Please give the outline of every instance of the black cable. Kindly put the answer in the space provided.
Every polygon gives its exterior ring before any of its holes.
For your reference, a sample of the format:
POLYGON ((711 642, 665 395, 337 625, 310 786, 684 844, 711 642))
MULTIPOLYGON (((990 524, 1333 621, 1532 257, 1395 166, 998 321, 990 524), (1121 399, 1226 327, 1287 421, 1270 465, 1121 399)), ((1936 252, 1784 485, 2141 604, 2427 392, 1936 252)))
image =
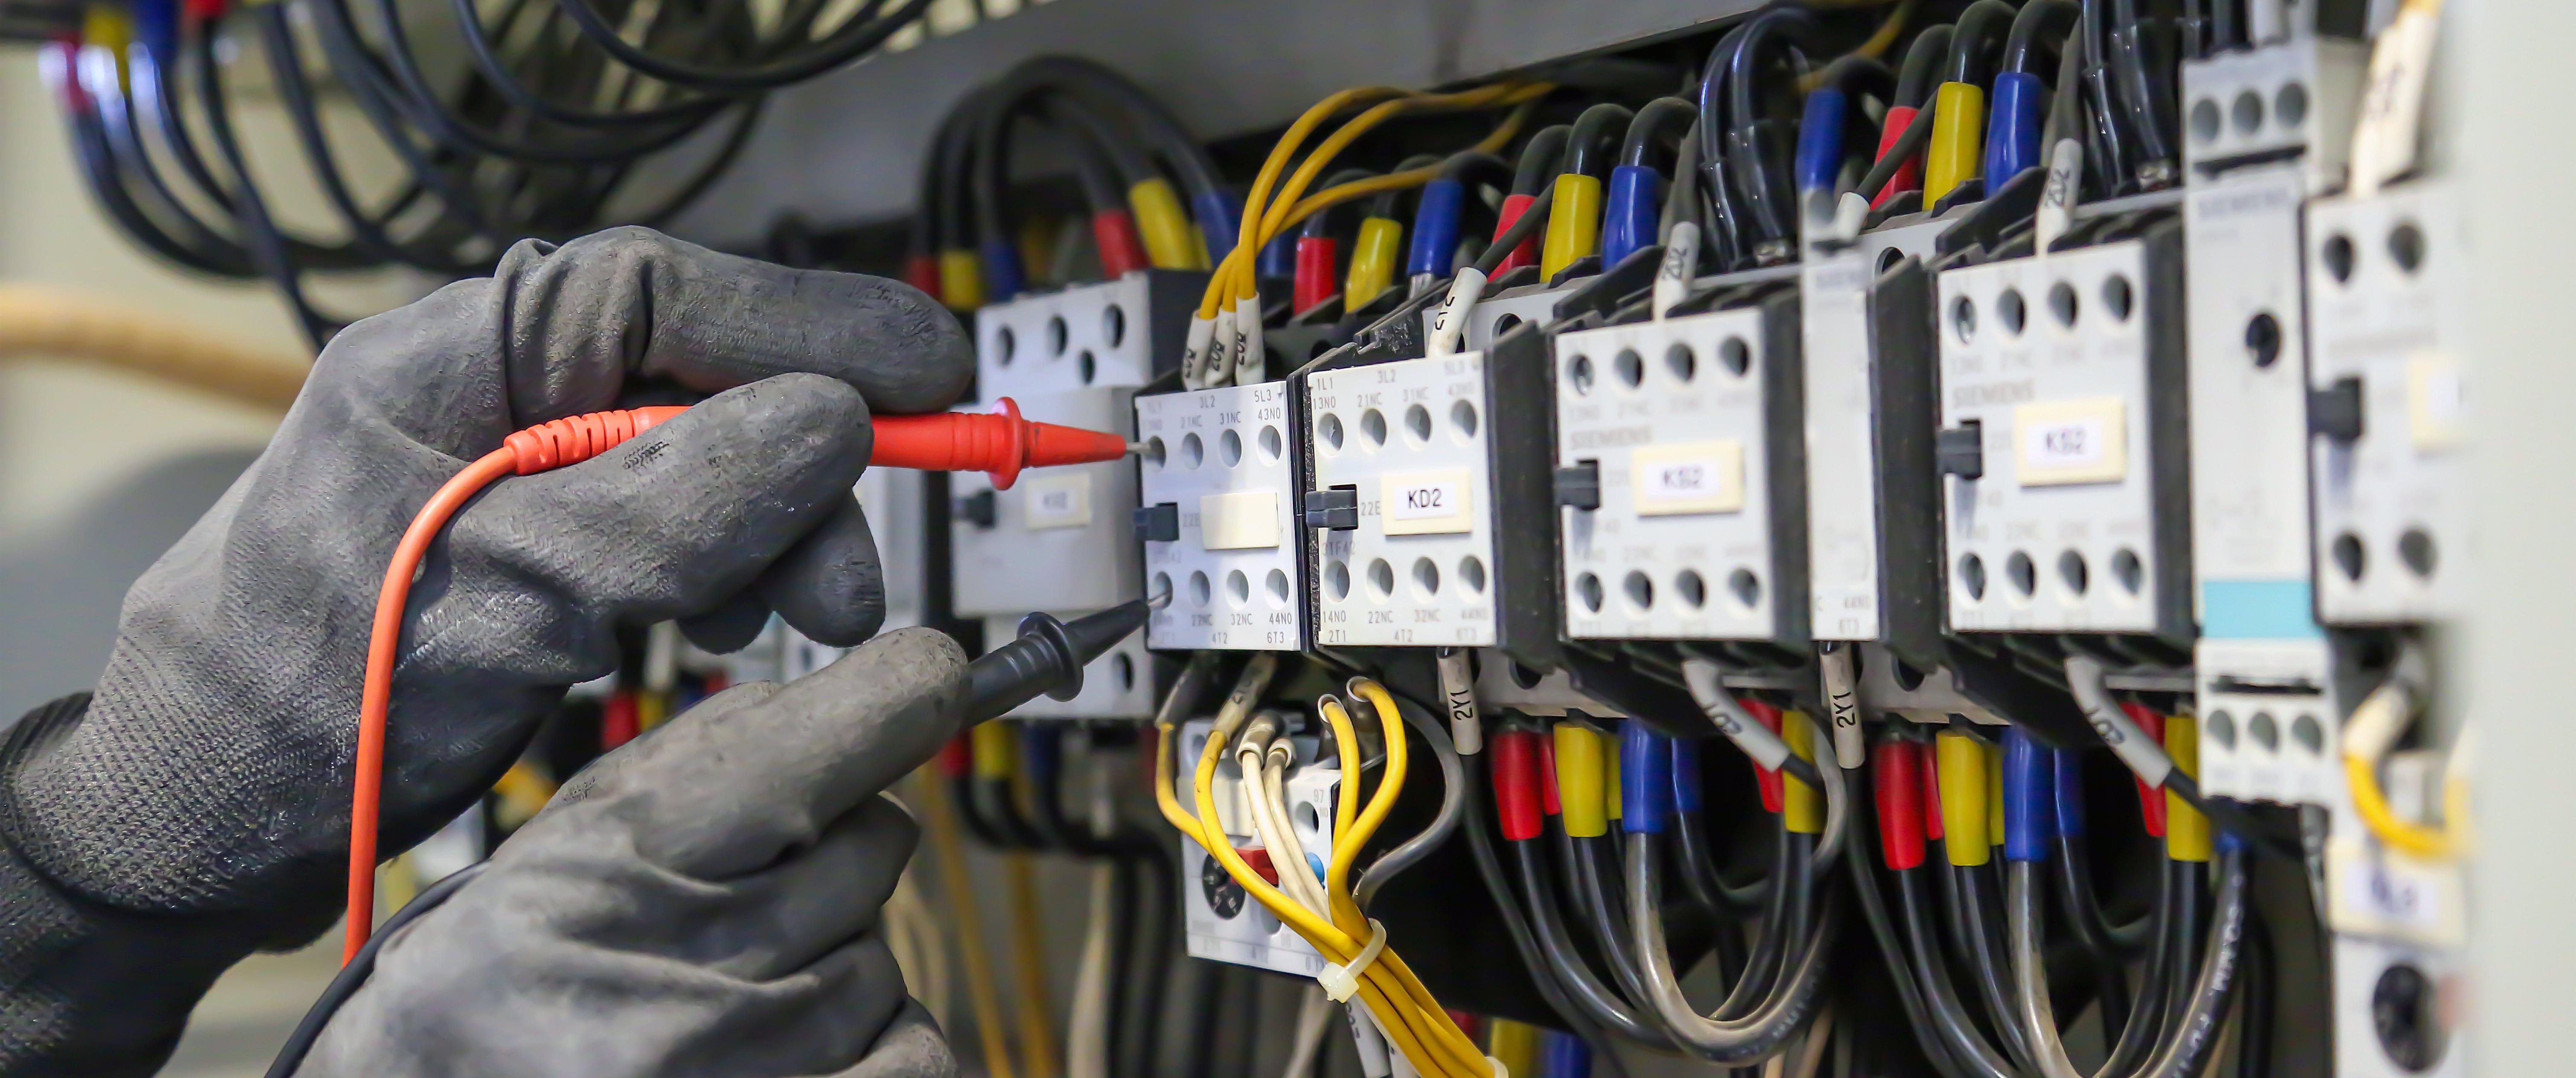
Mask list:
POLYGON ((1983 88, 1990 83, 2001 59, 2001 51, 2018 16, 2013 6, 2001 0, 1976 0, 1957 19, 1943 69, 1943 82, 1963 83, 1983 88))
POLYGON ((2270 926, 2259 909, 2249 903, 2246 940, 2240 962, 2241 1000, 2237 1017, 2236 1059, 2232 1074, 2239 1078, 2264 1078, 2274 1072, 2272 1054, 2274 1013, 2277 1005, 2277 958, 2270 926))
POLYGON ((410 923, 438 907, 487 869, 488 862, 475 862, 430 884, 380 925, 365 943, 341 968, 294 1029, 266 1071, 266 1078, 293 1078, 327 1024, 370 977, 382 944, 410 923))
POLYGON ((1552 179, 1538 194, 1511 226, 1498 235, 1472 267, 1479 273, 1491 276, 1518 246, 1544 231, 1550 211, 1550 196, 1553 186, 1552 179))
MULTIPOLYGON (((1876 828, 1876 815, 1855 803, 1852 817, 1854 831, 1845 843, 1843 855, 1848 876, 1860 901, 1864 917, 1919 1049, 1943 1078, 2013 1078, 1999 1067, 1971 1073, 1936 1022, 1936 1018, 1897 935, 1879 880, 1879 868, 1867 851, 1868 842, 1859 828, 1876 828)), ((1857 782, 1852 788, 1866 796, 1871 784, 1857 782)))
POLYGON ((1906 162, 1918 155, 1929 142, 1934 127, 1935 109, 1927 107, 1916 112, 1898 139, 1872 166, 1855 190, 1866 194, 1884 189, 1906 162))
POLYGON ((1522 899, 1528 912, 1537 952, 1577 1012, 1605 1029, 1641 1043, 1661 1045, 1669 1042, 1660 1027, 1641 1017, 1596 976, 1576 950, 1561 918, 1541 864, 1542 855, 1534 839, 1511 842, 1519 874, 1522 899))
POLYGON ((588 0, 556 0, 558 7, 570 16, 586 37, 623 64, 661 80, 703 90, 766 90, 801 81, 852 61, 878 47, 888 37, 923 14, 933 0, 912 0, 885 16, 837 29, 830 38, 799 54, 783 57, 756 68, 731 70, 707 67, 659 56, 628 43, 588 0))
POLYGON ((1559 854, 1572 854, 1570 865, 1575 883, 1575 904, 1583 909, 1598 951, 1623 996, 1642 1014, 1650 1014, 1648 996, 1625 914, 1628 907, 1615 883, 1616 868, 1605 869, 1601 861, 1605 854, 1615 859, 1614 837, 1607 835, 1570 839, 1558 847, 1559 854), (1604 875, 1614 876, 1614 881, 1605 882, 1604 875))
POLYGON ((1532 135, 1517 157, 1513 182, 1507 194, 1538 196, 1544 187, 1550 186, 1560 171, 1573 128, 1569 125, 1560 124, 1543 127, 1532 135))
POLYGON ((2031 1074, 2038 1071, 2033 1051, 2010 997, 2010 966, 2005 950, 2000 901, 1989 864, 1955 867, 1961 906, 1960 921, 1965 929, 1971 975, 1999 1034, 1997 1038, 2006 1055, 2031 1074))
MULTIPOLYGON (((1703 154, 1722 165, 1709 179, 1713 182, 1729 182, 1742 201, 1734 218, 1738 244, 1768 262, 1786 256, 1797 234, 1799 219, 1795 189, 1794 158, 1799 105, 1796 75, 1803 74, 1807 44, 1817 28, 1815 16, 1802 7, 1771 6, 1747 21, 1721 50, 1726 52, 1726 110, 1723 141, 1708 141, 1713 127, 1702 117, 1703 154)), ((1708 87, 1703 84, 1702 109, 1707 109, 1708 87)))
MULTIPOLYGON (((1508 937, 1542 999, 1589 1045, 1597 1064, 1606 1061, 1614 1074, 1624 1073, 1597 1023, 1589 1020, 1569 996, 1567 987, 1560 981, 1526 919, 1498 857, 1486 812, 1481 808, 1469 808, 1462 821, 1477 872, 1503 923, 1508 937)), ((1484 753, 1462 757, 1466 785, 1472 789, 1491 789, 1491 780, 1484 753)))
POLYGON ((1959 996, 1952 973, 1928 924, 1918 877, 1919 868, 1892 872, 1897 882, 1904 931, 1913 957, 1912 965, 1921 984, 1936 1029, 1959 1061, 1985 1076, 2009 1076, 2023 1073, 2007 1060, 1986 1033, 1981 1031, 1965 1000, 1959 996))
POLYGON ((2074 30, 2082 12, 2074 0, 2028 0, 2011 22, 2000 67, 2001 71, 2049 75, 2034 59, 2042 49, 2055 50, 2061 54, 2071 51, 2060 47, 2074 30))
POLYGON ((1928 27, 1918 34, 1901 61, 1893 102, 1894 106, 1921 109, 1931 104, 1955 29, 1945 24, 1928 27))
MULTIPOLYGON (((1730 884, 1716 868, 1705 821, 1698 813, 1675 812, 1673 836, 1674 857, 1685 866, 1681 874, 1684 886, 1694 899, 1722 921, 1735 919, 1737 913, 1761 907, 1773 880, 1764 877, 1742 886, 1730 884)), ((1780 832, 1766 829, 1765 833, 1776 836, 1780 832)))
POLYGON ((2065 920, 2094 973, 2105 1041, 2116 1041, 2122 1033, 2129 1003, 2124 970, 2118 949, 2110 941, 2099 902, 2092 889, 2089 860, 2082 847, 2081 836, 2062 832, 2057 836, 2054 872, 2050 873, 2065 920))
POLYGON ((1675 174, 1674 161, 1682 134, 1696 124, 1697 106, 1689 100, 1677 97, 1662 97, 1649 102, 1636 111, 1627 126, 1619 152, 1618 164, 1652 167, 1669 176, 1675 174))

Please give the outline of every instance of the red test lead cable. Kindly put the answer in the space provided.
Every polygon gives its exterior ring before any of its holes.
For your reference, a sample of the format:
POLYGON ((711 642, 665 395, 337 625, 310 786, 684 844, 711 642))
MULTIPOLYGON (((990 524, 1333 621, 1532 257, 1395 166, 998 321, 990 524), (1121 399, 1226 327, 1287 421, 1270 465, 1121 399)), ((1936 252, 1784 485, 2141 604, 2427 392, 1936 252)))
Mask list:
MULTIPOLYGON (((372 932, 384 742, 403 614, 414 577, 438 531, 481 489, 506 476, 534 474, 583 462, 687 410, 680 406, 662 406, 583 414, 541 424, 508 435, 503 446, 469 464, 428 498, 398 543, 380 587, 364 676, 353 782, 344 965, 363 947, 372 932)), ((875 417, 871 466, 991 473, 996 489, 1008 489, 1023 468, 1114 460, 1125 456, 1128 443, 1116 435, 1023 420, 1013 400, 1002 398, 999 414, 957 413, 875 417)))

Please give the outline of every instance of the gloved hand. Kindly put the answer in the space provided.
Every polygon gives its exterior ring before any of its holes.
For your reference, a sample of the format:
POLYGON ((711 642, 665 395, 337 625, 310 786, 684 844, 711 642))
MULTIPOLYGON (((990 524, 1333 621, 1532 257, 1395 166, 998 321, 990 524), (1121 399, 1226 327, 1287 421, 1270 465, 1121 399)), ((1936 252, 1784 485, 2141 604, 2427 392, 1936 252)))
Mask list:
POLYGON ((548 474, 504 479, 468 505, 431 551, 409 602, 392 700, 382 797, 382 850, 404 850, 471 804, 517 756, 566 687, 614 669, 617 628, 673 618, 709 647, 739 647, 773 608, 811 638, 855 644, 881 621, 882 579, 866 524, 849 490, 869 457, 871 408, 911 412, 945 407, 971 378, 971 348, 951 315, 915 289, 879 278, 786 269, 711 252, 630 227, 552 247, 528 241, 506 253, 493 278, 455 283, 414 305, 352 325, 327 348, 270 447, 203 520, 133 586, 95 698, 58 701, 21 721, 0 751, 0 1074, 141 1075, 155 1069, 212 977, 256 947, 301 944, 329 926, 341 902, 356 717, 374 599, 397 537, 433 490, 512 431, 546 420, 613 407, 717 395, 598 458, 548 474))
POLYGON ((944 1041, 906 989, 879 927, 879 912, 916 844, 914 822, 879 791, 933 755, 964 711, 966 657, 954 641, 931 629, 893 632, 787 687, 755 682, 722 693, 588 768, 496 852, 486 870, 439 906, 382 939, 373 975, 330 1021, 297 1074, 303 1078, 642 1078, 646 1076, 944 1078, 956 1069, 944 1041))

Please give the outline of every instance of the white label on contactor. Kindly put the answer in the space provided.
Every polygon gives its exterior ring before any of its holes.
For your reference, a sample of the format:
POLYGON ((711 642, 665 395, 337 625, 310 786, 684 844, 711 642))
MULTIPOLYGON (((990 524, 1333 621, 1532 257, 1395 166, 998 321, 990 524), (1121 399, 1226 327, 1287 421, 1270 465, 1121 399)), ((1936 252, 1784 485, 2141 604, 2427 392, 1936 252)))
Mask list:
POLYGON ((1464 533, 1472 530, 1470 475, 1464 470, 1386 475, 1380 481, 1383 533, 1391 535, 1464 533))
POLYGON ((2120 481, 2126 475, 2124 405, 2120 397, 2025 404, 2015 409, 2017 479, 2024 486, 2120 481))
POLYGON ((1025 526, 1031 530, 1065 529, 1087 527, 1092 521, 1090 492, 1091 478, 1087 473, 1075 472, 1025 479, 1024 486, 1025 526))
POLYGON ((1693 443, 1640 447, 1631 452, 1631 483, 1637 516, 1654 516, 1741 511, 1744 499, 1742 443, 1733 439, 1693 443))

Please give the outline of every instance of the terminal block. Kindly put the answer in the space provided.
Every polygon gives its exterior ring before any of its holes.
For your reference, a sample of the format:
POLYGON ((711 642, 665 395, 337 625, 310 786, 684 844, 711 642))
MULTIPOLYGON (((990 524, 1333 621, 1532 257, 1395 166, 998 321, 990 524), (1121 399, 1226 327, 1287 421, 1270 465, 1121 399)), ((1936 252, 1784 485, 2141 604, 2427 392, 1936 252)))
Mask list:
POLYGON ((2184 159, 2191 181, 2249 164, 2291 162, 2319 187, 2340 177, 2348 159, 2356 104, 2367 74, 2368 47, 2360 41, 2325 36, 2301 35, 2248 50, 2231 50, 2183 63, 2184 159))
MULTIPOLYGON (((1030 471, 1007 490, 995 490, 989 477, 977 472, 952 474, 953 603, 958 617, 984 619, 986 639, 1011 640, 1019 618, 1034 609, 1066 615, 1105 609, 1143 596, 1143 580, 1134 531, 1138 466, 1130 459, 1030 471)), ((1141 639, 1130 638, 1089 665, 1080 696, 1070 702, 1041 697, 1011 714, 1023 718, 1129 718, 1150 715, 1155 701, 1150 659, 1141 639)), ((1027 418, 1097 430, 1126 430, 1132 420, 1131 389, 1092 389, 1017 398, 1027 418)))
POLYGON ((2460 216, 2450 191, 2440 184, 2422 183, 2357 197, 2319 200, 2308 209, 2308 281, 2313 334, 2307 411, 2315 498, 2317 607, 2330 625, 2398 624, 2450 619, 2465 610, 2474 545, 2467 523, 2473 494, 2466 456, 2469 421, 2464 338, 2467 302, 2460 216))
MULTIPOLYGON (((1068 618, 1122 604, 1145 594, 1136 538, 1137 464, 1131 460, 1045 469, 1024 474, 1009 490, 996 490, 987 475, 951 475, 952 603, 958 617, 984 620, 986 639, 1011 640, 1019 618, 1036 609, 1068 618)), ((978 392, 981 399, 1014 398, 1027 418, 1096 430, 1132 431, 1134 390, 1177 365, 1191 312, 1204 288, 1204 274, 1148 269, 1110 281, 1024 295, 977 311, 978 392)), ((1011 713, 1018 718, 1136 718, 1151 714, 1156 698, 1151 656, 1141 638, 1129 638, 1088 665, 1079 695, 1068 701, 1042 697, 1011 713)))
POLYGON ((1735 306, 1707 313, 1560 333, 1555 339, 1556 481, 1566 633, 1577 640, 1742 640, 1795 645, 1807 640, 1805 463, 1797 290, 1775 286, 1735 306))
POLYGON ((1205 274, 1147 269, 1110 281, 1028 294, 976 311, 979 394, 986 399, 1009 395, 1016 398, 1095 387, 1140 387, 1176 364, 1186 338, 1189 317, 1205 288, 1205 274))
MULTIPOLYGON (((1312 977, 1322 971, 1323 959, 1313 946, 1260 905, 1212 856, 1190 839, 1181 837, 1180 884, 1187 951, 1192 957, 1245 965, 1301 977, 1312 977)), ((1332 802, 1341 775, 1337 768, 1315 766, 1319 739, 1302 735, 1289 738, 1295 756, 1284 787, 1289 823, 1307 852, 1319 854, 1330 850, 1335 816, 1332 802)), ((1212 788, 1220 828, 1239 851, 1251 845, 1254 829, 1244 816, 1245 806, 1238 763, 1229 758, 1221 762, 1212 788)), ((1195 815, 1194 770, 1214 724, 1202 718, 1183 724, 1173 793, 1195 815)))
POLYGON ((1301 506, 1286 382, 1272 382, 1135 398, 1136 431, 1144 447, 1141 463, 1141 507, 1136 511, 1135 530, 1143 545, 1148 593, 1173 596, 1147 623, 1146 642, 1156 649, 1300 651, 1307 644, 1307 587, 1301 568, 1297 513, 1301 506))
POLYGON ((2191 637, 2189 514, 2183 356, 2180 225, 2166 217, 2132 225, 2138 237, 1945 271, 1938 278, 1937 307, 1941 378, 1939 460, 1943 474, 1949 625, 1958 632, 2081 632, 2155 635, 2180 644, 2191 637))
POLYGON ((1556 648, 1554 549, 1547 529, 1509 524, 1542 520, 1550 503, 1547 342, 1532 326, 1507 333, 1493 350, 1317 370, 1302 377, 1294 390, 1301 405, 1300 445, 1312 455, 1301 513, 1314 585, 1315 641, 1324 646, 1503 646, 1540 668, 1553 668, 1556 648))

